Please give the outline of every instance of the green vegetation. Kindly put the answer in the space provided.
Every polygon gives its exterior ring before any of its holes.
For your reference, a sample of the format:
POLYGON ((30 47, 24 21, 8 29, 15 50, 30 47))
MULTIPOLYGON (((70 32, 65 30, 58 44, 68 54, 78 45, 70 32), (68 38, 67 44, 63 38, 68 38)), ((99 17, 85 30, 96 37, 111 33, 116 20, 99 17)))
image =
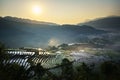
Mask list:
POLYGON ((0 71, 0 80, 27 80, 27 77, 26 70, 24 69, 25 68, 17 64, 13 63, 14 64, 7 64, 3 66, 1 66, 0 71))
POLYGON ((0 43, 0 65, 3 65, 3 61, 9 58, 9 55, 5 53, 4 48, 5 50, 5 45, 2 43, 0 43))
MULTIPOLYGON (((120 80, 120 62, 118 61, 106 61, 99 64, 101 65, 97 68, 96 69, 96 64, 90 64, 82 63, 76 67, 73 64, 73 62, 70 62, 67 58, 63 59, 60 65, 56 65, 56 67, 51 68, 47 69, 42 66, 41 63, 36 64, 36 65, 31 62, 33 61, 29 61, 29 62, 31 66, 27 69, 24 68, 24 66, 20 66, 19 64, 15 63, 5 63, 6 60, 10 59, 9 55, 5 53, 4 48, 5 50, 5 46, 2 44, 0 44, 0 80, 120 80), (59 75, 58 75, 53 72, 50 71, 53 70, 59 70, 61 71, 59 75)), ((68 45, 64 44, 63 44, 58 47, 62 47, 62 50, 64 50, 68 49, 68 45)), ((56 51, 60 48, 54 47, 50 47, 50 50, 56 51)), ((104 55, 106 55, 111 52, 108 52, 104 55)), ((110 55, 113 56, 112 53, 112 51, 110 55)))
POLYGON ((108 61, 101 64, 101 73, 103 74, 101 74, 104 78, 106 80, 120 80, 120 76, 117 75, 120 75, 120 64, 119 63, 115 63, 111 61, 108 61))
POLYGON ((58 48, 54 46, 48 46, 50 47, 46 48, 46 52, 47 51, 51 53, 56 53, 54 52, 58 51, 58 48))

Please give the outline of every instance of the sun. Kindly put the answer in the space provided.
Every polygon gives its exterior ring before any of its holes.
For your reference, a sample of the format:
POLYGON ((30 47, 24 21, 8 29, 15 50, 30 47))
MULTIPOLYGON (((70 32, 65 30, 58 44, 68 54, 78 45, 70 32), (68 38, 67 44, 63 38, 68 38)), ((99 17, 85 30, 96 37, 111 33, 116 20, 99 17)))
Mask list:
POLYGON ((33 10, 32 8, 33 13, 37 15, 41 14, 42 10, 40 6, 37 5, 33 6, 33 10))

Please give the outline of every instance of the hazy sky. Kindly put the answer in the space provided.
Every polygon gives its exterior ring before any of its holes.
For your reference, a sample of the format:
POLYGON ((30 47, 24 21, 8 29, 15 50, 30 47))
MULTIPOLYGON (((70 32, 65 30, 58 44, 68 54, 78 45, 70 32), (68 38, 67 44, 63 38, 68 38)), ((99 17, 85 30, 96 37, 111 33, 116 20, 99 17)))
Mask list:
POLYGON ((12 16, 24 18, 27 18, 35 20, 43 21, 52 22, 60 24, 75 24, 77 23, 86 21, 92 19, 102 17, 115 15, 119 15, 120 17, 120 0, 0 0, 0 16, 12 16), (41 13, 37 14, 33 11, 33 6, 39 6, 41 9, 41 13))

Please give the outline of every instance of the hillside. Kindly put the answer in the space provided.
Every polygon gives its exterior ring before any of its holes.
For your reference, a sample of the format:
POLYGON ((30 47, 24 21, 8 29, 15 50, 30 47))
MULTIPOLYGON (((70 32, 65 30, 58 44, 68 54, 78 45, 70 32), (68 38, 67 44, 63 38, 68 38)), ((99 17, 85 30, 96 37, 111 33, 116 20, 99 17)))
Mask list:
POLYGON ((88 36, 99 35, 106 33, 105 31, 96 29, 90 26, 84 26, 86 25, 81 26, 75 25, 49 25, 49 23, 44 22, 42 22, 46 24, 35 23, 34 20, 32 23, 31 20, 27 20, 27 18, 24 22, 24 19, 9 17, 9 18, 4 17, 0 18, 0 41, 6 43, 8 46, 13 47, 21 47, 25 46, 36 47, 45 47, 51 45, 57 45, 63 43, 67 43, 80 42, 78 41, 82 39, 84 41, 88 36))
POLYGON ((106 17, 100 18, 93 20, 88 21, 88 22, 81 23, 77 24, 81 26, 82 25, 94 26, 92 27, 103 30, 112 31, 117 32, 115 31, 119 32, 120 28, 120 16, 109 16, 111 17, 106 17))

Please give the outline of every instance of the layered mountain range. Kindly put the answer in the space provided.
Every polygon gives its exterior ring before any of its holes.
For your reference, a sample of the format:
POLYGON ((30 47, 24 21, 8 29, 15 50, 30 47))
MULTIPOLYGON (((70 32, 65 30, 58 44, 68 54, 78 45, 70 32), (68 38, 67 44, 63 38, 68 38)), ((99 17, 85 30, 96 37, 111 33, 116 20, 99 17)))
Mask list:
POLYGON ((84 23, 82 23, 75 25, 61 25, 53 23, 48 22, 38 21, 33 20, 25 19, 14 17, 6 16, 8 17, 0 17, 0 41, 6 44, 7 46, 12 47, 22 47, 26 46, 35 47, 41 47, 52 46, 64 43, 74 43, 83 41, 87 41, 87 39, 91 36, 98 36, 109 33, 109 31, 116 31, 115 30, 119 31, 118 30, 120 25, 118 22, 120 21, 120 17, 110 18, 99 19, 84 23), (110 30, 109 30, 109 26, 110 27, 110 30), (111 29, 115 29, 113 30, 111 30, 111 29), (112 23, 113 21, 113 25, 112 23), (107 27, 108 29, 106 29, 107 27))

